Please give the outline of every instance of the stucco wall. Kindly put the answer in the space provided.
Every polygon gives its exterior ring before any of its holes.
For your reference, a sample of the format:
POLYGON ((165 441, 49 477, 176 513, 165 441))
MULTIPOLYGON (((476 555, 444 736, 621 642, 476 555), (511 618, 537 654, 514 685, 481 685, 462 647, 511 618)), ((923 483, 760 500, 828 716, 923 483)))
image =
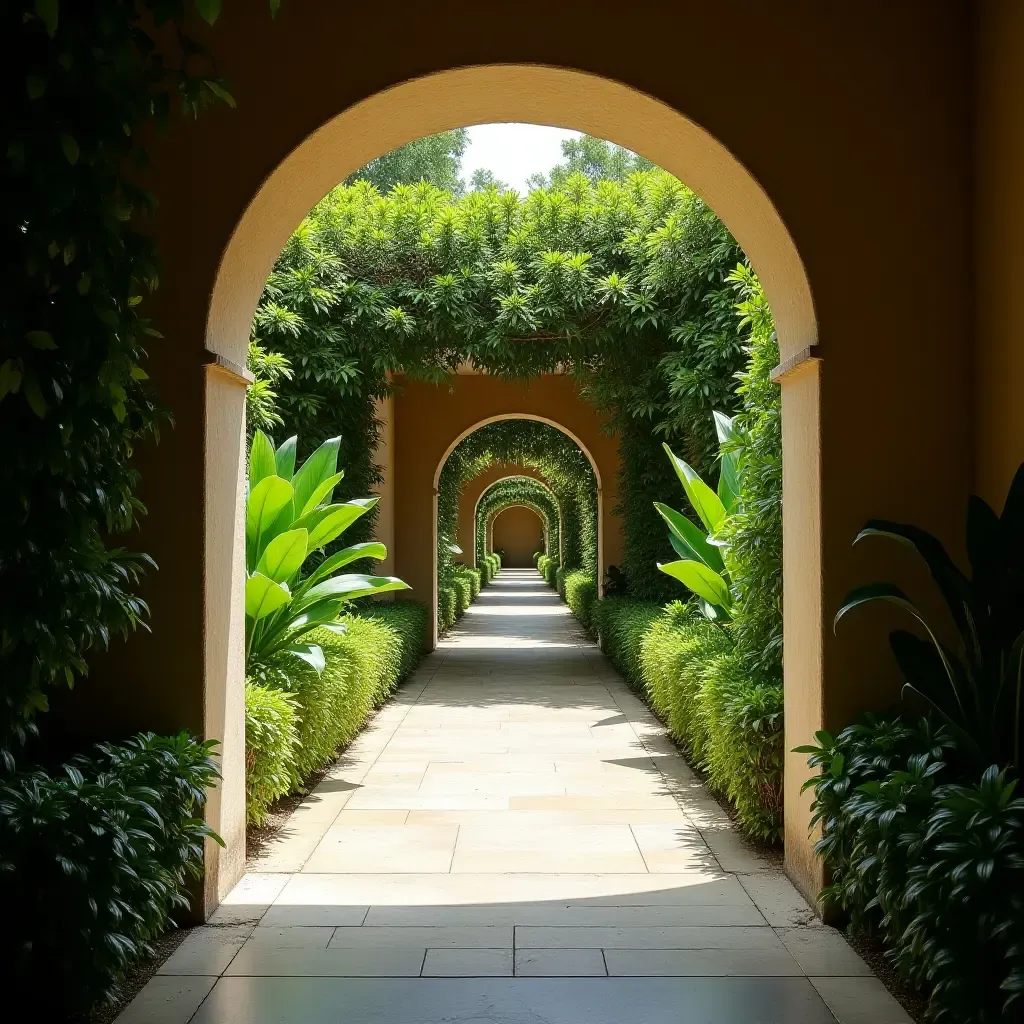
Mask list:
POLYGON ((533 554, 543 547, 543 525, 540 517, 531 509, 521 506, 512 506, 497 514, 494 518, 492 526, 492 550, 504 552, 503 566, 507 568, 527 568, 533 565, 533 554))

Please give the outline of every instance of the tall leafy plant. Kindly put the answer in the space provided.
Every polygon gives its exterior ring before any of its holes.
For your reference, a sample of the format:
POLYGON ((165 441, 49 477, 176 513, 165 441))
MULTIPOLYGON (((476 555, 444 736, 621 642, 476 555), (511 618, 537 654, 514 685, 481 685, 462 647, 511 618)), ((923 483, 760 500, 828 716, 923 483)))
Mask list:
POLYGON ((957 638, 954 650, 941 641, 942 629, 931 624, 923 613, 898 586, 884 581, 857 587, 848 594, 835 619, 835 625, 855 608, 878 602, 891 603, 910 615, 924 631, 927 638, 903 629, 890 633, 890 646, 904 680, 904 689, 917 695, 941 717, 962 748, 981 769, 992 764, 1020 767, 1022 715, 1024 711, 1024 464, 1014 476, 1001 517, 977 495, 969 499, 966 520, 966 546, 971 568, 970 577, 958 568, 937 538, 916 526, 882 520, 870 520, 856 537, 855 544, 870 538, 884 538, 909 547, 926 565, 947 607, 957 638))
POLYGON ((308 632, 323 625, 344 632, 337 618, 348 602, 364 596, 409 588, 398 578, 353 573, 337 574, 341 568, 359 559, 385 559, 386 547, 378 542, 364 542, 340 549, 303 574, 307 559, 338 539, 350 525, 371 510, 379 499, 365 498, 331 504, 331 496, 344 471, 336 471, 340 438, 331 438, 314 451, 296 471, 295 466, 297 437, 290 438, 275 450, 267 435, 257 430, 250 449, 246 528, 246 578, 245 591, 247 670, 285 652, 300 658, 320 672, 324 667, 324 655, 319 645, 302 642, 308 632))
MULTIPOLYGON (((736 507, 739 490, 735 449, 723 447, 717 494, 689 464, 676 456, 668 445, 664 444, 664 449, 689 501, 705 528, 705 533, 685 515, 659 502, 655 502, 655 507, 669 527, 669 540, 680 559, 669 563, 659 563, 657 568, 681 582, 696 594, 702 611, 708 619, 725 622, 732 618, 733 597, 717 534, 736 507)), ((714 418, 720 444, 724 445, 735 440, 732 418, 715 411, 714 418)))

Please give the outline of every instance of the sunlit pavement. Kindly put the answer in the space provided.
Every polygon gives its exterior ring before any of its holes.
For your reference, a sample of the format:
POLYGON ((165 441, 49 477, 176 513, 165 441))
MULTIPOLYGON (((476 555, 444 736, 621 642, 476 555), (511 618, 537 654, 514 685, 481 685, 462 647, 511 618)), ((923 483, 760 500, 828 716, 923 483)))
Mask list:
POLYGON ((749 849, 646 709, 535 570, 504 570, 293 815, 285 834, 255 862, 206 927, 195 930, 118 1020, 124 1024, 265 1024, 343 1022, 347 1024, 697 1024, 905 1024, 909 1019, 838 933, 821 925, 786 878, 749 849))

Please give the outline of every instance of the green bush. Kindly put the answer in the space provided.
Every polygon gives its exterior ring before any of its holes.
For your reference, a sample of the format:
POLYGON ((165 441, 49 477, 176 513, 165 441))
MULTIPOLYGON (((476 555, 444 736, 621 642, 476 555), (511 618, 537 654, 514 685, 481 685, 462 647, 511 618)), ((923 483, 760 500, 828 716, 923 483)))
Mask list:
POLYGON ((0 898, 6 922, 0 933, 0 952, 5 974, 31 1003, 36 1019, 60 1020, 115 997, 125 972, 151 951, 147 944, 169 926, 171 912, 188 907, 187 884, 202 875, 204 841, 216 836, 202 818, 207 793, 219 777, 212 755, 215 741, 199 742, 185 733, 167 738, 143 733, 121 745, 102 744, 65 765, 62 776, 37 770, 9 775, 0 786, 0 898))
POLYGON ((268 808, 278 799, 290 791, 294 783, 296 748, 298 736, 297 723, 298 714, 295 700, 283 691, 259 685, 248 679, 245 687, 246 797, 247 822, 258 825, 265 819, 268 808))
POLYGON ((455 575, 457 579, 463 580, 470 586, 470 602, 476 599, 479 595, 482 583, 482 576, 479 570, 466 566, 459 568, 455 575))
POLYGON ((456 595, 456 616, 461 617, 469 607, 473 600, 472 593, 472 586, 469 580, 464 576, 460 574, 453 579, 452 585, 456 595))
POLYGON ((454 587, 438 585, 438 603, 437 616, 439 633, 447 632, 455 622, 457 615, 457 596, 454 587))
POLYGON ((428 615, 427 605, 417 601, 391 601, 389 602, 375 602, 359 609, 358 617, 381 621, 391 630, 400 646, 401 651, 398 675, 393 685, 397 685, 411 673, 422 656, 426 634, 428 615))
POLYGON ((993 765, 980 776, 969 773, 974 751, 957 748, 951 731, 923 719, 915 725, 896 719, 869 718, 834 737, 819 731, 818 746, 802 748, 818 773, 807 784, 813 787, 812 821, 822 826, 817 849, 832 878, 821 899, 849 914, 852 929, 879 936, 904 979, 928 994, 928 1020, 982 1024, 1005 1024, 1020 1020, 1024 993, 1024 800, 1015 796, 1016 781, 993 765))
POLYGON ((661 606, 651 602, 644 602, 629 598, 608 598, 595 603, 592 612, 592 629, 598 637, 601 648, 631 685, 642 688, 641 646, 643 638, 652 623, 662 612, 661 606))
POLYGON ((554 589, 558 590, 558 582, 557 575, 560 567, 558 561, 552 556, 542 555, 538 560, 537 567, 545 581, 554 589))
POLYGON ((561 598, 565 599, 565 579, 567 570, 564 567, 560 566, 555 571, 555 588, 561 598))
POLYGON ((583 570, 575 570, 566 574, 564 578, 564 594, 566 602, 575 615, 586 628, 590 629, 592 624, 592 608, 598 597, 598 593, 596 580, 587 572, 583 570))
POLYGON ((652 707, 666 723, 672 736, 684 746, 696 762, 702 763, 707 752, 711 724, 703 706, 702 693, 706 672, 715 659, 729 651, 731 646, 727 635, 718 626, 697 617, 689 605, 678 601, 670 604, 652 620, 640 642, 639 656, 641 677, 652 707))
POLYGON ((783 782, 783 690, 781 682, 768 681, 751 673, 749 665, 737 651, 732 650, 711 660, 705 669, 700 695, 700 707, 707 734, 707 748, 702 763, 708 773, 712 787, 725 794, 735 805, 740 823, 746 832, 764 841, 775 842, 782 838, 783 782))

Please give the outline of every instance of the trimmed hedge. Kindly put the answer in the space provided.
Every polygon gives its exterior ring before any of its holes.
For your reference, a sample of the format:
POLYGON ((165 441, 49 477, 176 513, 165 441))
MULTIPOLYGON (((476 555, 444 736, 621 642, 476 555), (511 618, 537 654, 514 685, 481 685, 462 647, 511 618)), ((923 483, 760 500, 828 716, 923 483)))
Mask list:
POLYGON ((657 603, 640 601, 626 597, 612 598, 597 601, 592 611, 593 630, 598 637, 601 648, 630 684, 642 690, 644 685, 641 663, 641 643, 652 622, 661 614, 662 609, 657 603))
POLYGON ((298 712, 295 700, 286 692, 257 684, 247 679, 245 688, 246 782, 246 802, 247 822, 258 825, 265 817, 267 810, 274 802, 292 789, 295 773, 295 754, 298 738, 297 722, 298 712))
POLYGON ((457 617, 457 594, 454 587, 438 585, 438 603, 437 616, 439 633, 445 633, 452 627, 457 617))
POLYGON ((203 806, 219 775, 212 756, 215 741, 199 742, 186 733, 164 737, 145 732, 120 745, 100 744, 89 755, 73 758, 59 775, 37 770, 9 775, 0 786, 0 898, 6 925, 0 932, 0 956, 6 977, 16 984, 9 990, 14 1003, 18 992, 31 1003, 33 1020, 61 1020, 115 998, 126 971, 151 952, 149 943, 168 927, 173 911, 188 909, 187 886, 202 874, 204 842, 216 836, 203 820, 203 806))
POLYGON ((376 603, 340 620, 346 631, 340 634, 324 627, 309 634, 310 641, 322 647, 327 665, 320 674, 294 657, 279 658, 261 681, 250 680, 247 686, 247 785, 250 798, 246 813, 251 823, 262 821, 271 802, 286 793, 301 789, 304 779, 334 759, 338 750, 353 740, 375 707, 380 706, 415 665, 422 652, 427 616, 426 607, 416 602, 376 603), (291 704, 294 716, 290 722, 285 706, 291 704), (281 790, 281 778, 287 778, 287 785, 281 790))
POLYGON ((553 556, 541 555, 538 560, 537 567, 545 581, 553 588, 557 590, 558 586, 557 574, 560 567, 558 561, 553 556))
POLYGON ((559 566, 555 571, 555 588, 562 599, 565 600, 565 581, 567 570, 563 567, 559 566))
POLYGON ((461 574, 457 574, 453 580, 453 586, 456 596, 456 613, 457 617, 461 617, 469 607, 473 600, 472 586, 468 578, 461 574))
POLYGON ((696 765, 707 771, 709 785, 733 802, 744 830, 770 842, 780 838, 782 822, 782 686, 755 674, 735 647, 732 632, 695 615, 689 605, 676 601, 664 607, 628 598, 608 598, 595 602, 590 610, 592 628, 598 635, 603 650, 632 685, 644 691, 652 708, 666 723, 672 737, 682 745, 696 765))
POLYGON ((593 607, 598 599, 598 592, 597 583, 591 574, 584 570, 573 570, 564 576, 564 599, 581 623, 589 630, 592 625, 592 615, 593 607))
POLYGON ((466 567, 458 574, 469 582, 471 587, 471 596, 472 600, 476 600, 480 593, 483 585, 482 574, 480 570, 470 567, 466 567))

